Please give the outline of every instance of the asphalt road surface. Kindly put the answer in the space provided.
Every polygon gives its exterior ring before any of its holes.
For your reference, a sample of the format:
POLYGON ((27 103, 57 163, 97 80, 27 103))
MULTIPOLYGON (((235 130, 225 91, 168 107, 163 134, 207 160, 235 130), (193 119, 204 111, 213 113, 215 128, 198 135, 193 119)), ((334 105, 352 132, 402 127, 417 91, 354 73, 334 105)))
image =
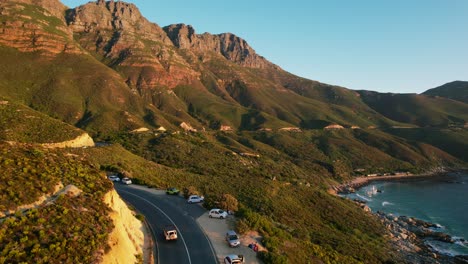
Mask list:
POLYGON ((196 219, 207 211, 197 204, 187 204, 185 199, 179 196, 175 196, 162 194, 156 194, 147 190, 136 188, 131 185, 126 185, 115 183, 115 188, 121 197, 135 208, 140 213, 144 215, 152 231, 157 250, 155 258, 156 263, 163 264, 203 264, 218 263, 215 253, 208 239, 196 221, 196 219), (163 227, 171 224, 176 226, 178 233, 178 239, 175 241, 166 241, 163 234, 163 227))

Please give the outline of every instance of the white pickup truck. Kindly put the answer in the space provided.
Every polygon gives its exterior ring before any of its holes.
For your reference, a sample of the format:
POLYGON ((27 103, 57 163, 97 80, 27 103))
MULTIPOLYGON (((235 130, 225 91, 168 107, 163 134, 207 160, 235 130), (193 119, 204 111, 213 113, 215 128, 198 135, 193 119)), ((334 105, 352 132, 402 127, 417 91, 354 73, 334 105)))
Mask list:
POLYGON ((168 225, 164 227, 164 234, 166 241, 171 240, 177 240, 177 231, 175 226, 173 225, 168 225))

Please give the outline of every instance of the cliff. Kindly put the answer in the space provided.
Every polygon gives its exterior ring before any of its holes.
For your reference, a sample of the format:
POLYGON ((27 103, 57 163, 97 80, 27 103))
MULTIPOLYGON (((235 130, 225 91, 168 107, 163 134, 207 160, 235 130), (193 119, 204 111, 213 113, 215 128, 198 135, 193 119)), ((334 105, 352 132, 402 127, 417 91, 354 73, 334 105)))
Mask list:
POLYGON ((144 228, 142 222, 136 219, 133 213, 121 199, 114 189, 105 195, 104 200, 107 205, 112 209, 110 216, 115 226, 109 237, 109 243, 110 249, 103 257, 102 263, 106 264, 129 263, 137 263, 137 256, 143 256, 144 238, 144 228))
POLYGON ((226 33, 214 35, 208 33, 200 34, 196 34, 194 29, 192 26, 183 24, 175 24, 163 28, 176 47, 183 49, 187 49, 197 53, 214 52, 221 55, 227 59, 236 63, 242 66, 253 68, 280 68, 270 62, 263 57, 258 55, 253 48, 251 48, 245 40, 231 33, 226 33))
POLYGON ((171 41, 163 30, 157 24, 149 22, 140 12, 135 5, 122 2, 111 2, 99 1, 83 5, 69 11, 67 15, 67 21, 71 30, 75 33, 75 37, 82 47, 93 54, 97 54, 97 58, 109 66, 120 71, 126 78, 126 82, 131 88, 136 89, 143 95, 146 90, 161 86, 172 88, 180 84, 189 84, 200 75, 192 70, 189 65, 182 57, 178 55, 171 41))
POLYGON ((0 38, 0 44, 15 48, 23 52, 39 52, 47 56, 54 56, 61 53, 69 53, 78 54, 82 53, 81 49, 73 42, 73 34, 64 22, 65 6, 58 1, 50 0, 22 0, 20 1, 4 1, 0 2, 0 38))

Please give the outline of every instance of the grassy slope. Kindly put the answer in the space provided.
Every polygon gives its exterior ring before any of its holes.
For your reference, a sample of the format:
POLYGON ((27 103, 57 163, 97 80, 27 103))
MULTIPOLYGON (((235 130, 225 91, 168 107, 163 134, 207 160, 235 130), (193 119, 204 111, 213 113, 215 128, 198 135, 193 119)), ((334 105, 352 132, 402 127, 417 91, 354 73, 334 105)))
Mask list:
POLYGON ((91 57, 86 55, 80 56, 63 54, 51 59, 44 58, 32 53, 20 53, 14 49, 0 46, 2 57, 0 64, 0 93, 7 98, 29 105, 38 110, 65 121, 93 131, 104 131, 135 128, 142 126, 143 109, 141 104, 124 83, 120 76, 91 57), (23 74, 28 71, 27 77, 23 74), (106 124, 105 128, 100 124, 106 124))
MULTIPOLYGON (((282 73, 289 78, 296 76, 278 71, 272 72, 243 68, 218 56, 213 56, 204 66, 211 71, 216 78, 227 81, 225 87, 218 87, 219 93, 228 95, 242 106, 259 110, 288 123, 307 128, 322 128, 331 123, 336 123, 347 126, 357 125, 362 127, 366 127, 378 124, 395 124, 397 123, 387 119, 374 111, 357 99, 355 94, 343 88, 334 88, 338 94, 342 92, 343 96, 335 96, 341 100, 335 99, 332 103, 324 93, 313 94, 309 93, 303 93, 296 89, 291 89, 283 78, 282 73)), ((302 87, 307 90, 314 90, 315 88, 308 87, 309 83, 305 83, 302 87)), ((205 81, 207 86, 211 83, 205 81)))
POLYGON ((423 129, 390 129, 385 131, 389 133, 412 141, 426 142, 425 143, 436 147, 466 162, 468 162, 468 154, 466 150, 468 149, 468 133, 467 129, 436 129, 427 128, 423 129))
POLYGON ((443 158, 445 165, 452 166, 460 165, 459 161, 441 150, 415 142, 391 136, 378 130, 348 130, 326 131, 315 130, 302 133, 279 133, 253 132, 233 133, 213 132, 189 134, 164 134, 156 136, 149 134, 120 134, 113 137, 113 141, 119 142, 134 153, 165 166, 150 163, 138 156, 128 153, 119 146, 110 146, 108 150, 102 148, 79 150, 89 153, 98 164, 105 165, 113 164, 119 171, 125 171, 137 180, 159 187, 175 186, 182 189, 193 186, 207 197, 207 206, 214 206, 222 194, 231 193, 242 203, 240 231, 248 227, 261 231, 265 238, 265 243, 272 253, 265 257, 267 264, 282 260, 281 255, 286 255, 291 263, 302 263, 306 259, 320 259, 334 263, 381 263, 393 257, 382 235, 382 228, 372 217, 368 217, 352 203, 327 194, 324 190, 331 182, 348 179, 355 169, 364 168, 366 173, 405 171, 419 172, 436 164, 440 165, 430 153, 443 158), (251 153, 259 156, 247 156, 240 153, 251 153), (105 152, 114 154, 112 159, 105 152))
POLYGON ((96 261, 100 250, 105 250, 108 234, 113 228, 111 220, 107 215, 109 210, 103 201, 103 195, 111 189, 111 183, 93 167, 78 158, 73 157, 61 151, 46 150, 34 145, 8 144, 0 143, 0 169, 2 173, 0 177, 0 184, 1 210, 10 209, 15 210, 19 205, 28 204, 35 201, 41 196, 52 191, 53 187, 60 181, 65 185, 73 184, 84 192, 76 198, 61 194, 53 204, 42 205, 35 209, 29 210, 23 213, 19 212, 0 221, 0 263, 62 263, 69 262, 90 263, 96 261))
MULTIPOLYGON (((305 259, 318 260, 327 260, 331 263, 357 263, 361 261, 367 263, 378 263, 393 258, 382 236, 382 228, 376 220, 367 216, 355 205, 345 200, 331 196, 321 189, 321 176, 308 176, 292 163, 286 164, 281 160, 276 163, 268 157, 242 157, 218 146, 212 137, 175 135, 166 137, 157 144, 157 149, 162 149, 166 152, 174 152, 174 148, 165 148, 170 145, 177 146, 177 152, 158 159, 181 169, 173 169, 150 162, 129 152, 117 145, 100 148, 74 150, 76 154, 82 154, 92 159, 94 164, 109 167, 111 163, 115 169, 128 174, 138 181, 147 183, 160 188, 175 186, 182 189, 192 185, 206 196, 208 206, 213 205, 223 193, 231 193, 242 203, 240 230, 245 226, 259 230, 265 237, 265 243, 271 252, 267 257, 280 260, 284 254, 291 263, 303 263, 305 259), (296 174, 302 174, 313 185, 309 188, 295 180, 292 185, 287 180, 293 180, 286 177, 292 175, 291 170, 296 170, 296 174), (201 159, 209 161, 200 164, 201 159), (276 180, 272 180, 273 175, 278 176, 276 180), (283 170, 285 177, 280 177, 283 170), (188 159, 188 152, 192 158, 188 159), (290 216, 294 211, 294 217, 290 216)), ((133 139, 125 139, 128 144, 133 139)), ((259 146, 263 144, 253 143, 259 146)))
POLYGON ((8 103, 0 105, 0 127, 3 128, 0 132, 0 140, 27 143, 42 143, 61 142, 73 139, 83 134, 85 132, 68 124, 49 117, 42 113, 33 110, 27 107, 7 101, 8 103))
POLYGON ((424 127, 426 126, 445 127, 454 125, 462 127, 468 118, 468 105, 463 103, 443 98, 434 98, 422 95, 410 94, 383 94, 374 92, 360 91, 361 96, 365 102, 375 110, 388 118, 405 123, 413 124, 424 127))
POLYGON ((428 90, 423 93, 424 95, 433 96, 438 96, 443 97, 462 102, 468 104, 468 82, 464 81, 453 81, 455 82, 448 83, 438 87, 428 90))

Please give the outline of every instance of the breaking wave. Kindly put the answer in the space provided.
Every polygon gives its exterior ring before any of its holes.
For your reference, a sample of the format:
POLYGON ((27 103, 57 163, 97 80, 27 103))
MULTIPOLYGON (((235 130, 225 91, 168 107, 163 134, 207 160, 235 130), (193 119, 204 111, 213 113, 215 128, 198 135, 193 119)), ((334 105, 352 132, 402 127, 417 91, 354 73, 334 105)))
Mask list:
POLYGON ((393 205, 393 203, 387 201, 383 201, 385 202, 382 202, 382 206, 391 205, 393 205))

